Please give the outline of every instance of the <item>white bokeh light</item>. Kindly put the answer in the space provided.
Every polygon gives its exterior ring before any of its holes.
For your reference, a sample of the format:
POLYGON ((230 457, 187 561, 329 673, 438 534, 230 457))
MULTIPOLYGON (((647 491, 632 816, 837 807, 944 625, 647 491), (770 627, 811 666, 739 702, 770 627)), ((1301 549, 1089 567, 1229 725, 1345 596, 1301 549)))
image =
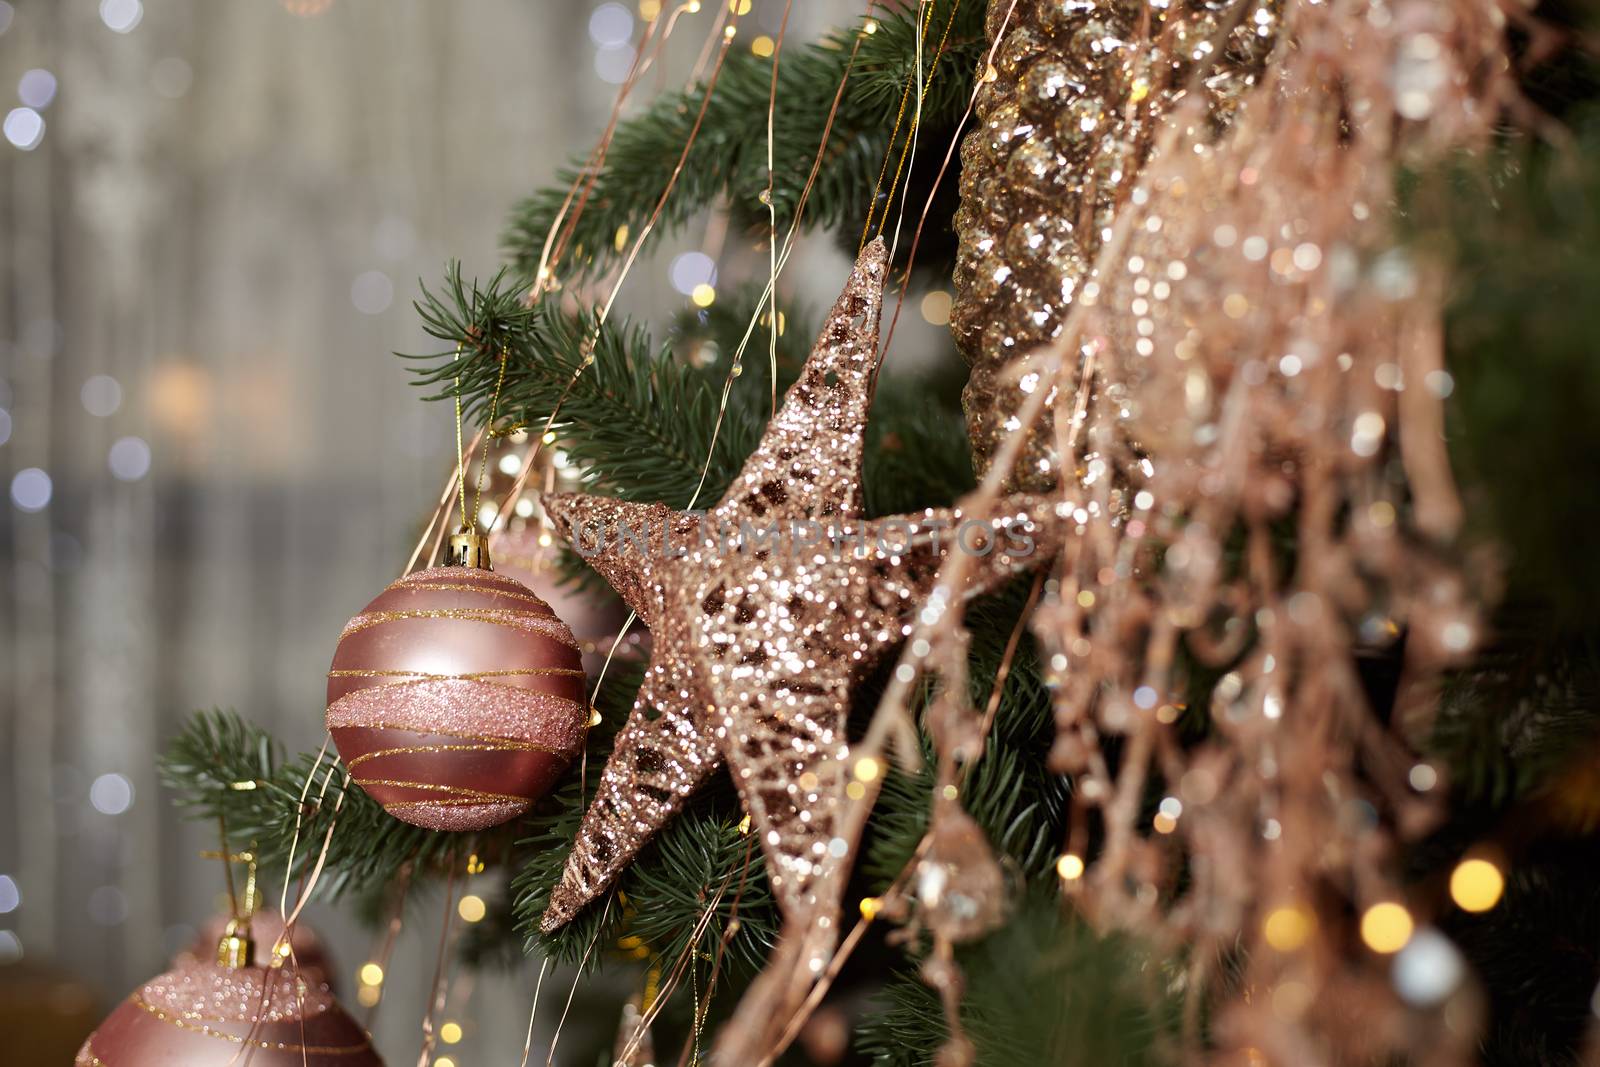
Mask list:
POLYGON ((12 433, 12 418, 8 411, 0 407, 0 445, 5 445, 10 438, 12 433))
POLYGON ((131 782, 121 774, 112 772, 98 776, 90 786, 89 795, 90 802, 96 811, 108 815, 119 815, 127 811, 132 805, 134 798, 134 792, 131 782))
POLYGON ((595 45, 603 48, 627 45, 632 36, 634 23, 632 12, 625 5, 615 2, 608 2, 600 5, 592 12, 588 25, 589 36, 595 45))
POLYGON ((685 295, 691 295, 698 285, 715 285, 717 272, 714 261, 707 255, 698 251, 689 251, 681 254, 674 258, 669 268, 669 279, 674 289, 685 295))
POLYGON ((141 0, 101 0, 99 11, 101 20, 109 29, 119 33, 127 33, 136 28, 142 19, 144 12, 141 0))
POLYGON ((21 896, 15 880, 9 875, 0 874, 0 914, 7 914, 17 909, 21 903, 21 896))
POLYGON ((384 312, 393 301, 394 289, 392 280, 382 271, 373 270, 362 273, 355 278, 351 287, 351 300, 355 307, 364 314, 375 315, 384 312))
POLYGON ((595 71, 601 80, 609 84, 621 84, 626 80, 634 60, 634 51, 629 45, 604 46, 596 51, 594 62, 595 71))
POLYGON ((1443 1002, 1460 985, 1465 973, 1465 965, 1460 953, 1450 939, 1436 929, 1425 928, 1416 932, 1396 956, 1392 968, 1392 978, 1396 991, 1402 999, 1416 1007, 1429 1008, 1443 1002))
POLYGON ((40 68, 34 68, 23 73, 18 82, 18 97, 25 106, 43 110, 53 101, 57 90, 57 79, 50 71, 40 68))
POLYGON ((10 26, 14 16, 14 9, 11 3, 4 0, 0 0, 0 34, 4 34, 10 26))
POLYGON ((12 964, 23 957, 23 951, 21 943, 16 934, 9 930, 0 930, 0 965, 12 964))
POLYGON ((135 436, 125 436, 114 442, 108 453, 108 467, 115 478, 127 482, 138 481, 147 475, 151 466, 151 451, 149 445, 142 438, 135 436))
POLYGON ((46 472, 38 468, 26 468, 16 473, 12 480, 10 490, 12 503, 22 511, 31 513, 41 511, 50 504, 53 488, 51 478, 46 472))
POLYGON ((8 112, 1 128, 6 140, 14 146, 24 151, 31 151, 41 143, 45 130, 45 122, 38 112, 28 107, 17 107, 8 112))
POLYGON ((95 375, 86 380, 80 391, 80 399, 83 406, 92 416, 107 417, 116 412, 121 405, 123 397, 121 386, 115 379, 107 375, 95 375))

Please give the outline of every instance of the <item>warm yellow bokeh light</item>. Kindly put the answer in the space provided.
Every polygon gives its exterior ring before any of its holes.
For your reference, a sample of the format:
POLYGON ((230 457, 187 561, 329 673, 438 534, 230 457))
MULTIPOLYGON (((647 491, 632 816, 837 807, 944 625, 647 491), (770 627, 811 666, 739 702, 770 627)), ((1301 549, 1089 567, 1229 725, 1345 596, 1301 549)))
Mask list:
POLYGON ((696 306, 704 308, 710 306, 715 300, 715 290, 713 286, 707 283, 700 283, 695 286, 690 295, 690 299, 696 306))
POLYGON ((450 1056, 441 1056, 432 1061, 434 1067, 456 1067, 455 1062, 450 1056))
POLYGON ((881 899, 876 897, 867 897, 862 899, 859 906, 862 917, 869 921, 875 918, 881 909, 882 905, 881 899))
POLYGON ((752 40, 750 48, 753 54, 759 57, 769 57, 773 54, 775 46, 772 37, 761 35, 752 40))
POLYGON ((1456 866, 1450 878, 1450 894, 1455 903, 1465 911, 1477 913, 1490 910, 1497 904, 1504 891, 1505 879, 1499 868, 1488 860, 1476 858, 1465 860, 1456 866))
POLYGON ((1083 875, 1085 868, 1084 860, 1076 854, 1068 853, 1059 857, 1056 866, 1059 877, 1066 881, 1075 881, 1083 875))
POLYGON ((878 761, 871 757, 864 757, 855 763, 853 772, 856 778, 863 782, 870 782, 876 779, 881 772, 881 767, 878 761))
POLYGON ((442 1024, 439 1031, 440 1039, 447 1044, 454 1044, 461 1041, 463 1034, 462 1028, 457 1022, 447 1021, 442 1024))
POLYGON ((1306 943, 1315 927, 1315 918, 1310 912, 1300 906, 1283 906, 1275 909, 1267 915, 1263 923, 1263 935, 1271 947, 1281 952, 1292 952, 1306 943))
POLYGON ((357 1002, 364 1007, 373 1007, 381 1000, 381 987, 373 985, 361 985, 357 993, 357 1002))
POLYGON ((929 323, 936 326, 944 326, 948 324, 953 301, 951 293, 944 290, 934 290, 927 293, 921 300, 920 308, 923 318, 929 323))
POLYGON ((384 979, 384 970, 377 962, 368 962, 361 967, 358 973, 359 980, 363 985, 372 986, 381 985, 384 979))
POLYGON ((469 923, 475 923, 483 919, 486 913, 486 906, 481 897, 470 894, 462 897, 458 904, 458 913, 463 920, 469 923))
POLYGON ((1409 941, 1414 928, 1414 922, 1408 911, 1400 904, 1393 902, 1384 902, 1372 906, 1363 914, 1360 927, 1362 939, 1372 951, 1387 954, 1398 952, 1409 941))

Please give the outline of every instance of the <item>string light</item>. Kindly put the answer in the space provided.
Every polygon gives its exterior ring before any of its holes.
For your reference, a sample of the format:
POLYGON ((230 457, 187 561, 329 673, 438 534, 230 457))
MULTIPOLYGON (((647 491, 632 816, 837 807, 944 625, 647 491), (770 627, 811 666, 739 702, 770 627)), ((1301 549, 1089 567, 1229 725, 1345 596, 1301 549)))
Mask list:
POLYGON ((1502 896, 1505 882, 1503 874, 1495 864, 1481 857, 1462 861, 1453 870, 1450 880, 1450 894, 1455 903, 1463 910, 1474 913, 1486 912, 1494 907, 1502 896))
POLYGON ((1085 865, 1081 857, 1072 853, 1066 853, 1059 857, 1056 864, 1056 870, 1060 878, 1064 881, 1075 881, 1083 876, 1085 865))
POLYGON ((753 39, 750 46, 752 53, 759 57, 766 58, 773 55, 775 48, 774 39, 765 35, 760 35, 753 39))
POLYGON ((486 915, 486 905, 482 898, 473 894, 469 894, 462 897, 458 903, 457 910, 461 919, 468 923, 475 923, 481 921, 486 915))
POLYGON ((877 897, 864 897, 859 904, 861 916, 870 923, 882 909, 882 899, 877 897))
POLYGON ((1268 914, 1263 923, 1263 935, 1270 946, 1279 952, 1291 952, 1303 946, 1315 928, 1315 917, 1302 906, 1295 905, 1276 908, 1268 914))
POLYGON ((447 1044, 455 1044, 461 1041, 463 1034, 462 1026, 453 1021, 446 1021, 440 1026, 439 1033, 440 1039, 447 1044))
POLYGON ((870 782, 876 780, 881 772, 881 765, 874 757, 863 757, 855 763, 853 770, 855 777, 862 782, 870 782))
POLYGON ((376 962, 368 962, 359 969, 358 978, 361 984, 367 986, 379 986, 383 983, 385 975, 382 966, 376 962))
POLYGON ((691 290, 690 299, 698 307, 705 308, 714 303, 716 294, 713 286, 707 283, 699 283, 691 290))
POLYGON ((1383 902, 1371 906, 1362 916, 1360 928, 1363 941, 1373 951, 1384 954, 1392 954, 1403 948, 1410 939, 1414 929, 1413 919, 1404 906, 1394 902, 1383 902))

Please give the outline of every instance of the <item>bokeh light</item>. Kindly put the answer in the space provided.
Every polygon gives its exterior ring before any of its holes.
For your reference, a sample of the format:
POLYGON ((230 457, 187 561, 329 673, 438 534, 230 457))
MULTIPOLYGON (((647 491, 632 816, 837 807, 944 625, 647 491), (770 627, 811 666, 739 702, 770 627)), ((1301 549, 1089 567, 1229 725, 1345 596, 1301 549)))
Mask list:
POLYGON ((38 112, 28 107, 17 107, 8 112, 0 129, 7 141, 15 147, 24 151, 31 151, 41 143, 45 132, 45 122, 38 112))
POLYGON ((49 106, 57 92, 57 78, 49 71, 40 67, 25 71, 21 76, 18 85, 18 97, 21 103, 29 107, 41 110, 49 106))
POLYGON ((1505 881, 1503 874, 1495 864, 1483 858, 1471 858, 1463 861, 1454 868, 1450 880, 1450 894, 1455 903, 1466 912, 1480 913, 1492 909, 1500 899, 1504 891, 1505 881))
POLYGON ((127 482, 138 481, 147 475, 151 466, 151 451, 149 445, 143 439, 136 436, 124 436, 113 443, 108 454, 108 466, 113 476, 119 480, 127 482))
POLYGON ((99 11, 102 22, 110 29, 118 33, 128 33, 138 26, 144 14, 143 6, 140 0, 101 0, 99 11))
POLYGON ((131 807, 134 800, 134 791, 131 782, 121 773, 106 773, 97 777, 91 785, 89 793, 90 803, 96 811, 108 815, 118 815, 124 813, 131 807))
POLYGON ((1411 937, 1415 925, 1409 912, 1400 904, 1393 902, 1383 902, 1371 906, 1362 916, 1360 927, 1362 939, 1373 951, 1385 954, 1395 953, 1404 947, 1411 937))
POLYGON ((87 413, 100 417, 110 416, 118 410, 122 403, 123 393, 120 384, 109 375, 95 375, 86 380, 80 391, 80 400, 87 413))
POLYGON ((53 488, 50 476, 42 469, 31 467, 20 471, 13 477, 10 488, 10 493, 13 504, 22 511, 32 513, 40 511, 49 505, 52 496, 53 488))

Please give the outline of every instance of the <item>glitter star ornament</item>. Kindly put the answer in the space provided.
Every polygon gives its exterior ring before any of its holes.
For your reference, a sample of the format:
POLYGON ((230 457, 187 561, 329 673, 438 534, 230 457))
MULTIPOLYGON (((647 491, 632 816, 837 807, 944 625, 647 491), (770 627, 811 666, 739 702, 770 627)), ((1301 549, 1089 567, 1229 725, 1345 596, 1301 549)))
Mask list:
POLYGON ((883 651, 901 639, 926 598, 943 554, 961 549, 982 557, 966 593, 988 589, 1044 557, 1037 500, 1009 500, 1002 517, 977 521, 949 508, 876 520, 862 520, 862 455, 887 263, 885 245, 876 240, 863 250, 804 367, 755 451, 718 505, 703 514, 582 495, 548 495, 543 504, 554 525, 641 616, 652 632, 652 654, 646 677, 542 920, 546 932, 558 928, 611 884, 642 847, 712 773, 726 762, 764 852, 773 888, 790 929, 767 977, 809 983, 824 966, 837 940, 839 900, 850 865, 854 831, 846 819, 848 752, 844 727, 852 685, 883 651))

